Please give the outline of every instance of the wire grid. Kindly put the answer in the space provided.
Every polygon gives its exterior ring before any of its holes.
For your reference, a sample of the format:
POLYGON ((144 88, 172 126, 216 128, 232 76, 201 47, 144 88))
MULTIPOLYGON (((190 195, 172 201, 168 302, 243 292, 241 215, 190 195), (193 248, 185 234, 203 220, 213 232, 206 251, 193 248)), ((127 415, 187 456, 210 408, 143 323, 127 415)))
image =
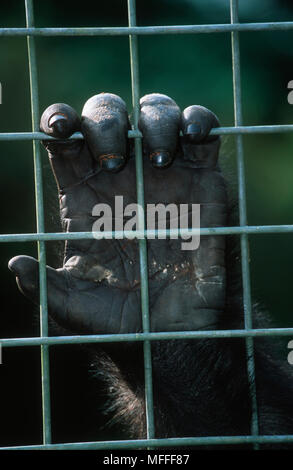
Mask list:
MULTIPOLYGON (((2 347, 31 346, 39 345, 41 349, 43 431, 43 445, 3 447, 1 449, 134 449, 182 446, 240 444, 252 444, 255 448, 262 443, 284 443, 293 442, 293 435, 284 435, 266 436, 258 434, 258 423, 254 365, 253 342, 254 337, 265 336, 293 336, 293 328, 285 328, 253 329, 252 322, 249 261, 248 254, 248 235, 254 233, 284 233, 293 232, 293 225, 247 226, 244 161, 242 134, 293 132, 293 125, 249 126, 242 126, 241 79, 240 68, 239 31, 264 31, 289 30, 293 29, 293 22, 263 23, 239 23, 238 8, 238 0, 230 0, 230 24, 136 27, 136 9, 135 0, 128 0, 128 27, 88 28, 34 28, 33 0, 25 0, 26 28, 0 28, 0 36, 27 36, 31 98, 32 122, 32 132, 8 133, 0 133, 0 140, 33 140, 33 145, 37 226, 37 234, 0 234, 0 242, 20 242, 37 241, 40 273, 40 338, 13 338, 0 340, 2 347), (37 66, 35 47, 35 36, 76 36, 129 35, 133 113, 133 128, 128 133, 128 138, 135 138, 137 193, 137 202, 144 207, 144 193, 141 134, 138 128, 139 108, 139 73, 137 36, 149 34, 183 34, 214 33, 216 32, 231 33, 234 105, 234 126, 213 129, 210 134, 235 134, 238 169, 239 209, 239 227, 202 228, 189 230, 188 234, 201 235, 216 235, 239 234, 241 241, 241 250, 245 329, 150 333, 148 294, 147 235, 160 235, 160 230, 145 230, 143 216, 138 220, 138 230, 131 232, 101 232, 45 233, 44 216, 42 174, 39 141, 49 137, 38 131, 39 121, 37 66), (245 338, 247 350, 247 367, 250 380, 252 411, 251 436, 223 436, 156 439, 155 434, 152 388, 151 340, 214 338, 228 338, 245 338), (144 341, 145 389, 147 425, 147 438, 138 440, 83 442, 51 444, 50 386, 49 375, 49 345, 86 343, 121 342, 125 341, 144 341), (48 321, 45 242, 55 240, 83 239, 115 237, 115 234, 139 239, 141 287, 141 302, 143 326, 143 333, 48 337, 48 321)), ((81 133, 75 133, 71 138, 83 139, 81 133)), ((166 235, 172 235, 172 230, 168 230, 166 235)))

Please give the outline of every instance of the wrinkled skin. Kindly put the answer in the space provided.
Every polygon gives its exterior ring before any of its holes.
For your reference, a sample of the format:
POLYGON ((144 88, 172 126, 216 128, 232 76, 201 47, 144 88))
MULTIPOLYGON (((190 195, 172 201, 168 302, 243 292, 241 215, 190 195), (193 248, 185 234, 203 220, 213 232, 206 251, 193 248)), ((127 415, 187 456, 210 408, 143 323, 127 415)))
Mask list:
MULTIPOLYGON (((137 240, 76 240, 67 242, 63 268, 56 270, 48 268, 48 301, 51 314, 58 322, 79 332, 96 333, 128 333, 141 331, 139 252, 137 240)), ((149 240, 148 248, 151 327, 153 331, 178 330, 189 330, 206 327, 215 324, 224 307, 225 289, 224 240, 220 237, 202 238, 199 250, 181 250, 181 240, 149 240)), ((65 231, 91 231, 96 218, 92 216, 93 207, 99 203, 108 203, 115 217, 114 200, 115 195, 123 196, 125 206, 136 201, 135 159, 130 157, 123 169, 115 173, 103 170, 85 142, 62 143, 49 141, 45 143, 58 186, 62 223, 65 231)), ((224 181, 216 166, 219 138, 209 143, 204 140, 215 121, 215 115, 197 107, 195 119, 202 123, 203 135, 196 144, 183 144, 182 150, 169 168, 154 168, 148 160, 144 166, 145 189, 145 203, 201 204, 201 227, 226 225, 226 194, 224 181)), ((170 152, 175 153, 181 116, 178 108, 169 100, 162 104, 162 95, 154 95, 145 113, 146 117, 140 125, 149 139, 144 142, 145 147, 151 146, 153 151, 171 147, 170 152), (152 115, 159 105, 162 109, 158 113, 160 119, 166 127, 164 135, 156 135, 158 123, 152 115), (170 112, 168 107, 175 108, 175 112, 170 112)), ((11 269, 16 273, 19 286, 23 293, 33 299, 38 299, 37 282, 38 263, 29 257, 17 257, 10 262, 11 269)), ((125 139, 125 132, 116 132, 114 117, 104 113, 99 122, 83 117, 83 133, 95 143, 95 131, 108 125, 111 141, 107 153, 115 153, 122 143, 114 138, 125 139)), ((102 114, 105 105, 111 110, 116 104, 111 95, 105 94, 103 107, 99 104, 102 114)), ((41 122, 41 128, 46 129, 47 122, 41 122)), ((41 121, 47 119, 46 112, 41 121)), ((193 115, 186 117, 192 121, 193 115)))
MULTIPOLYGON (((52 105, 43 113, 40 129, 59 140, 44 142, 57 183, 63 229, 67 232, 90 232, 96 219, 92 214, 95 204, 106 203, 112 207, 114 231, 115 195, 124 196, 124 206, 137 202, 133 143, 126 138, 129 123, 125 104, 118 96, 100 93, 85 104, 81 121, 72 108, 62 104, 52 105), (64 140, 80 128, 86 140, 64 140)), ((251 415, 244 340, 216 340, 163 341, 152 343, 156 429, 156 436, 234 435, 250 433, 251 415)), ((152 94, 142 98, 139 125, 143 135, 145 204, 200 204, 200 227, 226 226, 229 222, 226 185, 217 163, 220 137, 208 135, 211 129, 220 124, 212 112, 200 106, 191 106, 181 113, 175 102, 164 95, 152 94)), ((105 240, 67 240, 63 265, 60 269, 47 268, 49 313, 59 325, 78 334, 132 333, 142 331, 141 314, 139 254, 138 241, 125 239, 105 240)), ((181 239, 147 240, 151 331, 177 331, 242 327, 242 308, 241 295, 233 290, 234 270, 227 264, 229 256, 225 237, 219 236, 201 236, 199 249, 182 251, 181 239)), ((144 408, 141 345, 118 345, 103 347, 109 357, 98 365, 105 369, 106 383, 115 384, 117 415, 124 419, 135 437, 145 437, 144 408)), ((291 402, 293 387, 286 366, 274 362, 274 374, 270 354, 260 341, 256 351, 256 361, 260 427, 262 434, 293 433, 291 402)), ((10 261, 9 267, 15 273, 18 285, 23 294, 38 304, 38 261, 26 256, 17 256, 10 261)), ((130 214, 124 217, 124 223, 130 220, 130 214)))

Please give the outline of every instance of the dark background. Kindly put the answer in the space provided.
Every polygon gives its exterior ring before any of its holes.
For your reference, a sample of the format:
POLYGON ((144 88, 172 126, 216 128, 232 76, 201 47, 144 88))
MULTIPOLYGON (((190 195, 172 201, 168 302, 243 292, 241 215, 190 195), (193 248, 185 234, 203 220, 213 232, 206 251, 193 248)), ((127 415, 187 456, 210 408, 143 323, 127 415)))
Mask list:
MULTIPOLYGON (((233 102, 230 34, 217 34, 154 36, 139 37, 141 95, 152 92, 162 92, 174 98, 182 109, 192 104, 201 104, 213 110, 218 116, 223 126, 233 126, 233 102)), ((55 102, 64 102, 72 105, 80 113, 84 103, 90 96, 103 91, 114 92, 124 98, 131 112, 131 88, 128 37, 75 38, 71 37, 42 38, 36 37, 39 79, 40 111, 55 102)), ((287 103, 287 83, 293 79, 293 32, 249 32, 240 34, 244 125, 287 124, 293 121, 293 107, 287 103)), ((89 355, 78 347, 51 347, 52 422, 53 442, 81 441, 121 437, 120 429, 111 431, 100 429, 105 421, 98 411, 100 400, 99 389, 88 374, 89 355)), ((244 136, 247 189, 248 221, 250 225, 293 224, 293 134, 244 136)), ((3 363, 0 367, 1 386, 0 409, 0 445, 34 444, 41 443, 41 406, 39 348, 34 348, 3 349, 3 363)), ((282 235, 256 235, 250 237, 252 294, 271 314, 278 326, 292 326, 292 277, 293 243, 292 234, 282 235)), ((0 174, 0 233, 27 233, 36 231, 32 149, 32 142, 0 142, 1 165, 0 174)), ((31 131, 29 76, 26 38, 1 37, 0 43, 2 98, 0 109, 0 132, 31 131)), ((7 269, 9 259, 18 254, 37 255, 35 243, 0 243, 1 309, 0 336, 4 338, 39 335, 37 311, 17 290, 14 277, 7 269)), ((37 27, 86 26, 127 26, 127 0, 84 1, 79 3, 52 0, 48 2, 35 2, 35 23, 37 27)), ((229 23, 229 0, 137 0, 138 25, 161 25, 229 23)), ((292 1, 270 0, 240 0, 240 22, 293 21, 292 1)), ((47 231, 59 230, 55 186, 45 154, 42 150, 47 231)), ((24 1, 1 2, 0 13, 1 27, 25 27, 24 1)), ((234 138, 230 136, 222 138, 221 164, 227 168, 235 188, 235 157, 234 138)), ((49 264, 56 266, 60 243, 47 242, 49 264)), ((288 352, 284 343, 284 361, 288 352)))

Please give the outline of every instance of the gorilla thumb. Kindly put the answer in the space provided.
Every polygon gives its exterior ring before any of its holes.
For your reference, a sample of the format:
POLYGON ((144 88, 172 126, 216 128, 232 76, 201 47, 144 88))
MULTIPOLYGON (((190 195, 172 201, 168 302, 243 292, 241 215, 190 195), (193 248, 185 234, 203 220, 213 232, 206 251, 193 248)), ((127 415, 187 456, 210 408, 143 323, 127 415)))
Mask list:
POLYGON ((16 256, 10 260, 8 264, 8 268, 16 275, 16 281, 19 288, 22 293, 27 297, 33 301, 38 303, 39 281, 39 273, 38 264, 37 260, 32 257, 26 256, 16 256))

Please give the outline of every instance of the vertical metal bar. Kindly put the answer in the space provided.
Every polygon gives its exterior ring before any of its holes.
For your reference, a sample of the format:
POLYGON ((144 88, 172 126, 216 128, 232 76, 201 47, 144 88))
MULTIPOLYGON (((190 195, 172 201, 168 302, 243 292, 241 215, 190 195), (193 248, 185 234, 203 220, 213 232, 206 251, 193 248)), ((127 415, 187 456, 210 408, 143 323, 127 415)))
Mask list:
MULTIPOLYGON (((146 404, 147 437, 152 439, 155 435, 154 420, 152 376, 151 342, 147 339, 144 343, 145 390, 146 404)), ((150 332, 149 305, 148 281, 147 246, 145 238, 138 240, 139 244, 140 266, 141 290, 141 302, 142 314, 143 332, 150 332)), ((139 86, 138 42, 136 35, 129 35, 130 47, 130 55, 131 71, 132 91, 133 113, 133 129, 138 131, 138 124, 140 108, 139 99, 140 95, 139 86)), ((137 201, 140 207, 145 208, 144 199, 143 165, 142 154, 142 143, 139 136, 135 141, 136 174, 137 194, 137 201)), ((135 0, 128 0, 128 12, 129 26, 136 26, 136 5, 135 0)), ((143 230, 145 224, 144 213, 139 213, 138 228, 143 230)))
MULTIPOLYGON (((41 365, 42 387, 42 403, 43 425, 43 441, 45 445, 51 443, 51 422, 50 399, 50 381, 49 358, 49 350, 47 345, 41 345, 41 365)), ((32 124, 32 131, 35 132, 39 130, 39 109, 38 86, 35 41, 33 36, 27 36, 31 100, 32 124)), ((46 260, 46 253, 45 242, 39 240, 38 245, 39 271, 40 299, 40 333, 41 337, 48 336, 48 320, 47 297, 46 260)), ((37 232, 45 232, 42 175, 40 145, 39 141, 33 140, 33 147, 34 169, 35 188, 36 214, 37 232)), ((25 0, 26 22, 26 27, 30 28, 34 27, 33 0, 25 0)))
MULTIPOLYGON (((239 32, 231 32, 232 50, 233 84, 234 104, 234 116, 235 126, 242 126, 242 108, 241 85, 240 60, 239 32)), ((243 286, 243 294, 244 316, 245 329, 252 329, 252 311, 250 281, 249 256, 248 234, 243 233, 241 237, 242 280, 243 286)), ((243 142, 242 135, 236 135, 236 146, 238 170, 239 200, 239 222, 240 226, 247 226, 247 221, 246 196, 245 179, 244 159, 243 142)), ((247 360, 248 377, 249 377, 252 408, 252 416, 251 431, 252 435, 258 435, 258 419, 256 393, 255 376, 254 346, 252 337, 246 338, 247 360)), ((238 0, 230 0, 230 4, 231 24, 239 23, 238 4, 238 0)))

